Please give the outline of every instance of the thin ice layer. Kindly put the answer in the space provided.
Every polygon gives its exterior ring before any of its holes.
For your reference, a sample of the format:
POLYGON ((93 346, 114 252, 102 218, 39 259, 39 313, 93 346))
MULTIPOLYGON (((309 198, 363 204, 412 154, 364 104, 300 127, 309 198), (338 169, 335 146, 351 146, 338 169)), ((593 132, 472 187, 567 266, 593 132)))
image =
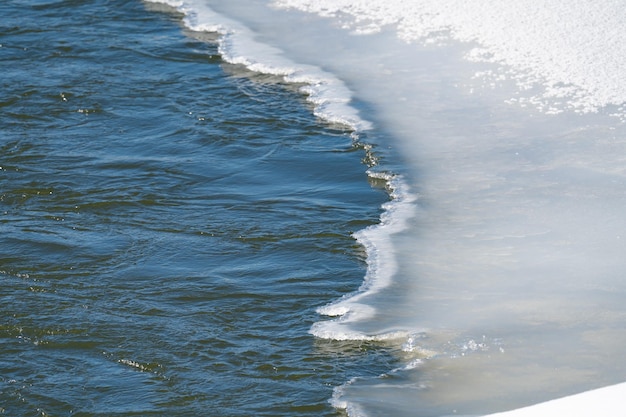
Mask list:
MULTIPOLYGON (((413 175, 408 184, 420 192, 420 212, 406 231, 391 238, 397 261, 392 290, 380 292, 365 303, 386 314, 371 319, 373 332, 392 329, 430 329, 420 344, 439 353, 399 379, 356 379, 342 388, 334 402, 356 416, 481 414, 513 408, 622 381, 625 370, 619 354, 625 339, 624 276, 626 181, 626 131, 620 121, 603 116, 604 110, 621 114, 626 95, 620 79, 626 53, 616 40, 625 31, 616 2, 561 2, 485 4, 453 2, 280 2, 325 15, 369 39, 371 48, 358 50, 368 58, 351 63, 360 67, 363 81, 347 72, 358 94, 375 104, 378 120, 390 129, 413 175), (542 96, 562 103, 546 109, 544 113, 503 104, 508 97, 523 97, 527 84, 470 94, 464 89, 476 63, 467 57, 506 63, 506 67, 484 65, 496 78, 511 69, 543 84, 542 96), (392 29, 409 41, 425 36, 429 44, 398 45, 381 39, 392 29), (448 38, 476 42, 483 48, 473 49, 463 62, 454 58, 460 47, 448 38), (587 111, 585 116, 563 110, 570 108, 587 111), (547 117, 558 107, 562 114, 547 117)), ((365 327, 354 322, 349 329, 365 327)))

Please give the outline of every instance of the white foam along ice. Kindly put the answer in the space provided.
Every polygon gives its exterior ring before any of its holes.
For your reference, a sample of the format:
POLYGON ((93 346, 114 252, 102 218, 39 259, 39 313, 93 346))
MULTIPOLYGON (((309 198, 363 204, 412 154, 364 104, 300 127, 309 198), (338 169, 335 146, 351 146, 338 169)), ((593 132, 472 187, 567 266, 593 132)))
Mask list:
POLYGON ((343 395, 344 389, 352 384, 359 379, 353 378, 342 385, 335 387, 333 391, 333 395, 330 401, 331 405, 335 408, 345 410, 348 415, 352 417, 366 417, 367 415, 358 405, 349 403, 342 399, 343 395))
POLYGON ((391 239, 391 235, 405 230, 407 220, 415 215, 415 201, 417 197, 409 191, 406 184, 401 176, 380 172, 370 171, 369 176, 387 181, 392 200, 383 205, 383 211, 378 224, 366 228, 353 234, 357 241, 365 248, 366 254, 367 269, 364 281, 356 293, 347 295, 340 299, 318 309, 318 313, 329 316, 340 316, 338 319, 318 322, 313 325, 310 332, 320 338, 339 340, 375 340, 406 337, 405 331, 380 334, 368 334, 354 329, 350 324, 357 322, 363 322, 375 315, 375 310, 372 306, 362 302, 363 298, 372 295, 389 286, 397 270, 397 264, 391 239))
POLYGON ((221 35, 219 42, 219 53, 226 62, 242 65, 255 72, 280 76, 284 77, 286 82, 305 85, 301 89, 307 96, 307 100, 314 104, 315 115, 329 122, 344 125, 356 131, 363 131, 371 128, 371 124, 359 116, 358 110, 351 106, 352 93, 341 80, 317 67, 309 65, 298 64, 285 57, 279 49, 257 41, 255 33, 242 24, 216 12, 201 0, 145 0, 150 2, 170 5, 185 15, 184 24, 191 30, 217 33, 221 35))
MULTIPOLYGON (((217 33, 221 35, 219 51, 224 60, 233 64, 240 64, 255 72, 283 76, 286 82, 304 84, 302 91, 307 94, 307 99, 315 105, 315 115, 329 122, 346 125, 357 133, 371 128, 371 124, 360 117, 357 110, 350 105, 352 94, 341 80, 315 66, 298 64, 284 57, 279 49, 255 40, 255 33, 242 24, 214 11, 203 0, 149 0, 154 3, 163 3, 175 8, 185 15, 184 23, 191 30, 217 33)), ((318 322, 311 328, 311 333, 321 338, 344 340, 376 339, 401 337, 405 334, 370 335, 351 329, 348 324, 365 320, 375 314, 375 308, 359 302, 363 297, 376 293, 389 285, 396 271, 396 262, 390 236, 406 228, 406 221, 414 215, 416 196, 410 192, 402 176, 370 170, 368 176, 386 181, 392 199, 383 206, 380 223, 355 233, 354 237, 366 249, 368 269, 362 285, 358 291, 319 309, 319 314, 342 317, 336 320, 318 322)))
POLYGON ((487 60, 503 64, 513 71, 513 76, 527 88, 539 82, 544 86, 540 97, 529 98, 538 103, 552 102, 552 111, 561 111, 565 106, 584 112, 595 111, 604 106, 620 106, 616 113, 623 117, 626 100, 626 85, 623 81, 623 70, 626 66, 626 21, 623 2, 619 0, 601 0, 593 2, 582 0, 491 0, 485 1, 437 0, 274 0, 275 6, 298 9, 340 19, 344 26, 358 33, 369 33, 378 31, 386 25, 395 25, 399 37, 409 42, 440 39, 442 34, 463 42, 474 42, 478 45, 467 58, 487 60))

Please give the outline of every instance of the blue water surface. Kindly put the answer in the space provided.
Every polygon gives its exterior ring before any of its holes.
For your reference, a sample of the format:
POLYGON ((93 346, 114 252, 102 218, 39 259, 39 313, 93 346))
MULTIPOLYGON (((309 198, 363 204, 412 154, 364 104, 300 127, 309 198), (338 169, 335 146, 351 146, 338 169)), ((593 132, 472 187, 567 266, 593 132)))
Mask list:
POLYGON ((357 288, 364 274, 363 251, 350 234, 376 222, 388 193, 378 185, 368 183, 365 148, 345 130, 329 128, 315 118, 299 92, 277 79, 244 72, 221 62, 215 44, 184 35, 177 14, 149 11, 141 1, 103 0, 38 1, 8 0, 0 3, 0 248, 0 411, 11 416, 153 416, 333 415, 337 412, 328 404, 333 388, 357 373, 376 375, 392 366, 383 349, 364 342, 317 341, 306 331, 318 318, 314 308, 357 288))

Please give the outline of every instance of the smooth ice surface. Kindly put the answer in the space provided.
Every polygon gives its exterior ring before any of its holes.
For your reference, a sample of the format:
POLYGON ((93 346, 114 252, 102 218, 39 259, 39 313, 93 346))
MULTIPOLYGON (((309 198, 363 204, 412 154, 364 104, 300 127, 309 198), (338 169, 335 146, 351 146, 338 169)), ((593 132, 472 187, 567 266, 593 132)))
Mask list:
MULTIPOLYGON (((385 210, 394 217, 388 224, 355 235, 367 249, 369 264, 362 291, 320 308, 321 313, 342 316, 316 324, 311 331, 319 337, 389 340, 406 366, 379 378, 357 377, 337 389, 333 402, 353 416, 426 415, 479 415, 521 407, 623 381, 626 367, 621 358, 626 339, 625 320, 626 225, 626 131, 623 123, 626 91, 620 75, 626 66, 623 7, 616 1, 471 2, 447 1, 316 1, 278 0, 273 2, 233 0, 197 0, 180 3, 191 15, 206 5, 246 29, 232 31, 272 51, 266 56, 288 58, 290 67, 312 66, 342 83, 325 83, 328 92, 342 98, 343 109, 374 128, 375 149, 383 156, 377 169, 401 175, 402 183, 392 209, 405 202, 411 210, 385 210)), ((240 62, 260 71, 264 68, 263 52, 249 61, 256 47, 239 51, 240 62)))

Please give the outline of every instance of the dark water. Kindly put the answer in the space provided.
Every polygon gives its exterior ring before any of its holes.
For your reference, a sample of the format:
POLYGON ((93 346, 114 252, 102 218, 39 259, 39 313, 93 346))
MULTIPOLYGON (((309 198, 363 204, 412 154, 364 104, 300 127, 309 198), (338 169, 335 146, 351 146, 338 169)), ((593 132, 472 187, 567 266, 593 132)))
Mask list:
POLYGON ((147 10, 140 1, 104 0, 43 1, 5 0, 0 5, 0 330, 0 411, 9 416, 65 416, 332 415, 337 412, 327 403, 333 388, 357 373, 376 375, 392 367, 383 349, 363 342, 318 341, 306 332, 319 318, 313 309, 358 287, 364 275, 363 253, 350 234, 376 222, 387 193, 367 180, 364 148, 345 131, 328 128, 314 118, 301 95, 276 81, 224 66, 214 45, 184 35, 176 15, 147 10))

